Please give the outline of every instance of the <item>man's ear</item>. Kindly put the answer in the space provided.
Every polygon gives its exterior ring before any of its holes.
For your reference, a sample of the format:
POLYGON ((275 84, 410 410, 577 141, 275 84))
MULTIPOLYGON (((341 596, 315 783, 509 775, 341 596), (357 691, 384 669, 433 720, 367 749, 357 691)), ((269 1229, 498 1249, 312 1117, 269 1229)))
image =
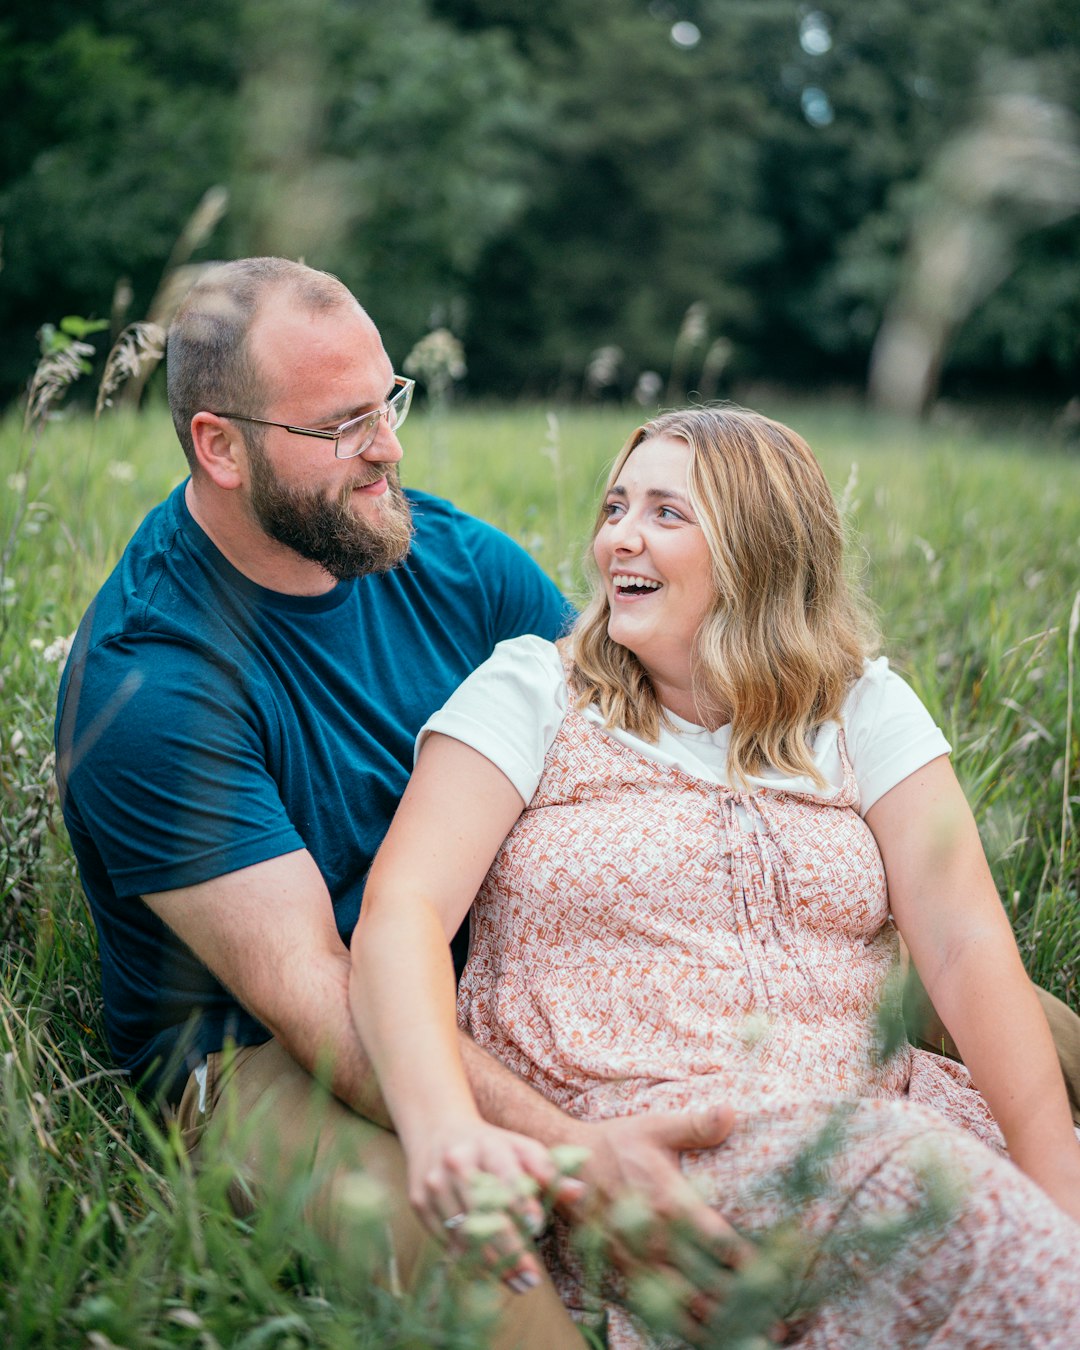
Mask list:
POLYGON ((245 481, 247 460, 246 449, 241 432, 229 420, 201 410, 191 420, 191 434, 196 460, 200 468, 216 486, 230 490, 239 487, 245 481))

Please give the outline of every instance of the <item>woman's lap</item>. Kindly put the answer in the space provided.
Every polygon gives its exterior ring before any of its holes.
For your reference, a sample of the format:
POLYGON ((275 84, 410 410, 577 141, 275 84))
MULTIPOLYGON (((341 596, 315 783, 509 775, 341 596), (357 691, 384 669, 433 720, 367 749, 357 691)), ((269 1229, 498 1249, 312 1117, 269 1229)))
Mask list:
MULTIPOLYGON (((740 1187, 744 1209, 736 1218, 759 1232, 775 1221, 795 1220, 806 1239, 804 1295, 826 1295, 823 1312, 809 1323, 806 1346, 886 1344, 917 1347, 931 1338, 940 1346, 1076 1346, 1080 1329, 1080 1227, 1055 1207, 1039 1187, 982 1140, 925 1105, 905 1100, 869 1100, 841 1109, 834 1153, 820 1171, 825 1182, 816 1198, 801 1202, 776 1181, 740 1187)), ((814 1108, 806 1121, 803 1142, 818 1139, 829 1109, 814 1108)), ((795 1118, 773 1133, 788 1137, 795 1118)))
MULTIPOLYGON (((806 1328, 799 1343, 812 1350, 881 1346, 970 1348, 1072 1350, 1080 1343, 1080 1229, 1002 1154, 925 1104, 904 1099, 868 1099, 857 1103, 803 1102, 744 1116, 725 1145, 684 1155, 684 1171, 717 1210, 742 1230, 765 1240, 780 1227, 800 1233, 797 1259, 792 1263, 789 1306, 775 1308, 777 1316, 804 1315, 806 1328), (811 1197, 792 1181, 796 1166, 805 1178, 806 1147, 815 1143, 820 1183, 811 1197)), ((613 1348, 646 1344, 630 1317, 613 1308, 608 1330, 613 1348)), ((563 1243, 555 1258, 557 1283, 569 1299, 577 1261, 563 1243)))

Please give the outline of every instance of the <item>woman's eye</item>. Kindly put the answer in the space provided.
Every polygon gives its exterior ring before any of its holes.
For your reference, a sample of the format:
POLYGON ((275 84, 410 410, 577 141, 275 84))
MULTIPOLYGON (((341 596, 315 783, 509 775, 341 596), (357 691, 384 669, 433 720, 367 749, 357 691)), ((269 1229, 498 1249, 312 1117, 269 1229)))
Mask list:
POLYGON ((682 521, 684 518, 680 513, 670 506, 664 506, 659 509, 658 515, 661 519, 677 521, 682 521))
POLYGON ((618 502, 612 501, 604 504, 603 511, 606 518, 611 518, 622 511, 622 504, 618 502))

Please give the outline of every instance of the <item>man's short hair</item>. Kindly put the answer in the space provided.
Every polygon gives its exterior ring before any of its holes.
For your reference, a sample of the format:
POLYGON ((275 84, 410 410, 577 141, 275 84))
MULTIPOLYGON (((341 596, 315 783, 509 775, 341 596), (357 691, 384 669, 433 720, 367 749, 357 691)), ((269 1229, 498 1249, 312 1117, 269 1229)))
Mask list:
MULTIPOLYGON (((199 411, 235 411, 258 417, 267 396, 263 381, 248 348, 248 333, 261 305, 269 293, 284 289, 291 292, 298 305, 316 313, 354 300, 347 288, 334 276, 282 258, 260 257, 237 260, 215 266, 192 287, 169 327, 167 347, 167 393, 173 423, 190 467, 195 472, 196 462, 190 421, 199 411)), ((264 429, 245 423, 241 429, 247 443, 254 449, 260 448, 264 429)))

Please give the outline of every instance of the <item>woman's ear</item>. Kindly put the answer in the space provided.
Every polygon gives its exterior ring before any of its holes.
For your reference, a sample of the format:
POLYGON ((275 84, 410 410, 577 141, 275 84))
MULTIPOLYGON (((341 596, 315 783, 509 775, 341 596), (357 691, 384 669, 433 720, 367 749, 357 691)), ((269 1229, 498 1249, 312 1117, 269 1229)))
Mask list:
POLYGON ((246 476, 246 448, 241 432, 229 420, 201 410, 192 418, 191 433, 196 461, 201 471, 218 487, 229 490, 241 486, 246 476))

